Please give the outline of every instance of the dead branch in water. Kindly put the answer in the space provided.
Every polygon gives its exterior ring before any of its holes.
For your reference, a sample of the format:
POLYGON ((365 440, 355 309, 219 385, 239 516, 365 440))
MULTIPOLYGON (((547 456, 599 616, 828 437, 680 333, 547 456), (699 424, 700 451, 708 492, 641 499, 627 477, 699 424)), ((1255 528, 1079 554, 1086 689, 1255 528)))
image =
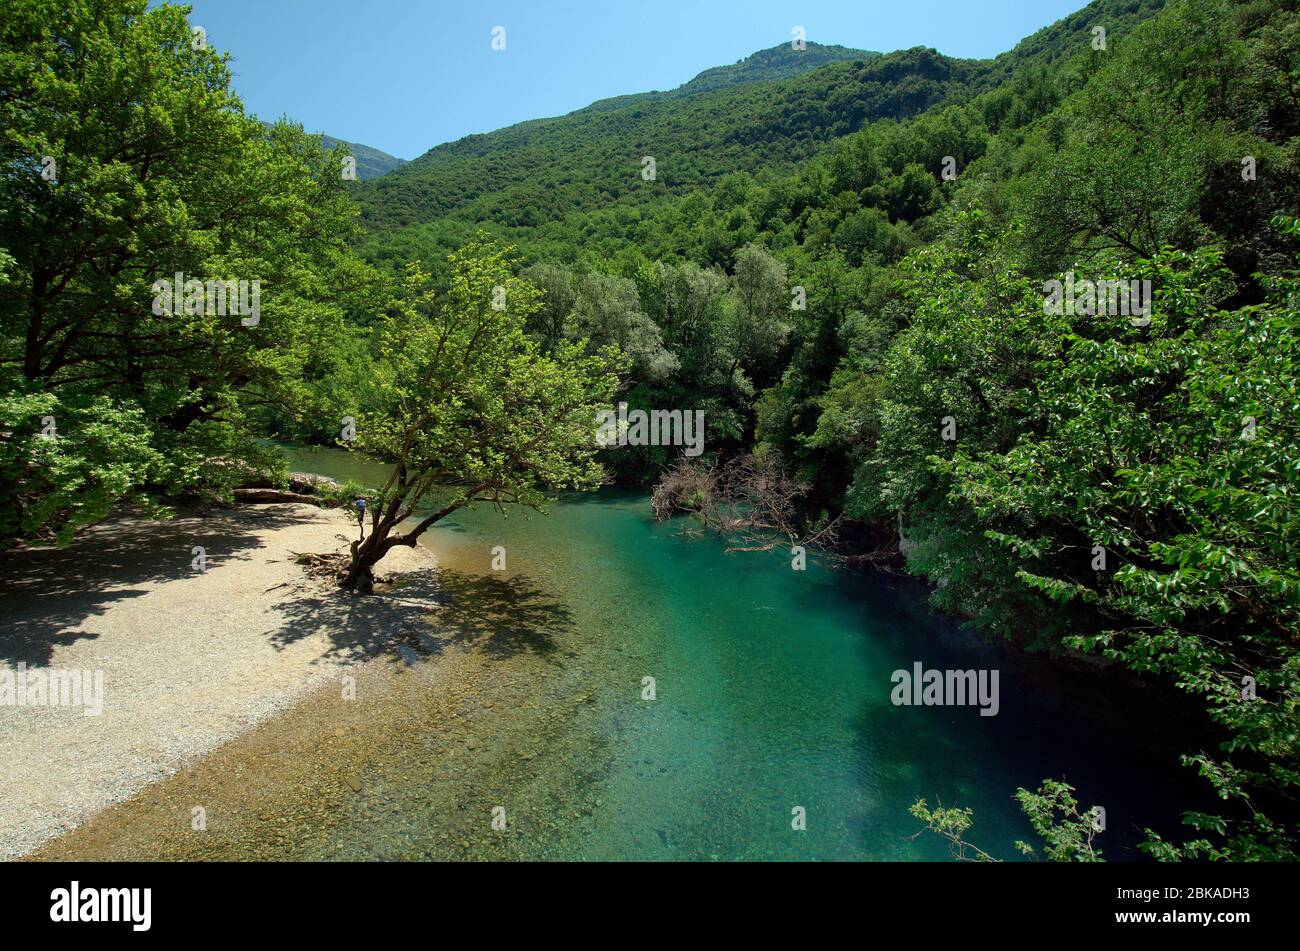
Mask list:
POLYGON ((792 476, 779 460, 746 455, 720 465, 683 459, 666 471, 655 488, 651 500, 656 519, 665 520, 677 512, 688 512, 700 520, 705 527, 728 539, 728 552, 769 551, 777 548, 812 547, 830 551, 836 548, 842 515, 810 522, 803 516, 799 503, 811 488, 809 484, 792 476))

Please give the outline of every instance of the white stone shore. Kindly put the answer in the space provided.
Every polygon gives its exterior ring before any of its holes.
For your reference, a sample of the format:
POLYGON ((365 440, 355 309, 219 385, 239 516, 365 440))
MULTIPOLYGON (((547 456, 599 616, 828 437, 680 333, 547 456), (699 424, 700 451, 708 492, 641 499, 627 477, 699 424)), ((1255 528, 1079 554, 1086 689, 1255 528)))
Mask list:
MULTIPOLYGON (((36 547, 0 554, 0 674, 38 671, 103 672, 103 714, 89 717, 85 706, 0 702, 0 858, 17 857, 188 764, 293 703, 305 693, 399 639, 417 604, 397 611, 384 599, 358 599, 310 577, 294 561, 294 553, 342 551, 357 528, 342 512, 296 503, 183 513, 171 521, 115 520, 88 530, 66 549, 36 547), (206 570, 194 569, 194 546, 205 550, 206 570)), ((432 569, 434 557, 424 548, 397 547, 380 566, 385 573, 432 569)))

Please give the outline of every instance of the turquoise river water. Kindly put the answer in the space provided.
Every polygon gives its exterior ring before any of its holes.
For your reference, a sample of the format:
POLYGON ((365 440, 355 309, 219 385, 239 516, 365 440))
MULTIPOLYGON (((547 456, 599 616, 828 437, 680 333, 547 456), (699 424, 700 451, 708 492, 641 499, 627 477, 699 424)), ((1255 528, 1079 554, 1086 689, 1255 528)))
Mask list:
MULTIPOLYGON (((973 841, 998 856, 1015 858, 1014 840, 1034 838, 1012 795, 1049 777, 1064 778, 1078 789, 1081 803, 1105 807, 1107 830, 1098 841, 1109 859, 1133 859, 1143 826, 1172 832, 1170 802, 1185 803, 1196 783, 1162 735, 1158 710, 1146 710, 1140 688, 1116 695, 1100 676, 1061 671, 1039 659, 987 642, 927 608, 924 587, 909 579, 810 566, 795 572, 786 553, 726 553, 717 538, 685 536, 686 521, 655 522, 645 493, 609 490, 559 501, 546 516, 499 515, 486 507, 457 514, 428 532, 427 546, 459 566, 492 571, 493 548, 504 548, 509 573, 550 598, 555 609, 540 625, 562 616, 564 649, 554 659, 584 690, 583 740, 532 774, 531 782, 567 789, 580 785, 585 808, 532 855, 549 858, 932 859, 947 855, 934 836, 913 837, 919 825, 906 810, 919 797, 974 809, 973 841), (920 662, 927 669, 998 670, 999 713, 984 717, 975 706, 898 706, 891 703, 892 673, 920 662), (646 677, 654 677, 655 700, 645 699, 646 677), (806 829, 795 830, 797 809, 806 816, 806 829)), ((339 451, 286 448, 292 468, 375 483, 385 467, 339 451)), ((405 827, 421 825, 418 801, 403 807, 401 790, 388 791, 398 802, 386 821, 405 827)), ((370 822, 364 834, 383 836, 370 822)))

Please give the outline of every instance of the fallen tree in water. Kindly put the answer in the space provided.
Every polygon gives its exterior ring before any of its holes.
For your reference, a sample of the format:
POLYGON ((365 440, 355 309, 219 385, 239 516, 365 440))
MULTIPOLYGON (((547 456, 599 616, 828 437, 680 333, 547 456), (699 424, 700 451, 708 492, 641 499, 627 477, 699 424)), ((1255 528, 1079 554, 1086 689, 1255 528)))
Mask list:
POLYGON ((320 497, 291 491, 272 488, 235 488, 233 492, 234 501, 242 503, 302 503, 319 505, 324 502, 320 497))
POLYGON ((808 516, 803 502, 811 488, 810 484, 794 477, 780 460, 769 456, 745 455, 719 464, 684 458, 665 472, 652 493, 652 508, 657 519, 666 520, 678 512, 689 513, 709 529, 726 538, 728 552, 790 549, 798 560, 810 549, 818 549, 843 562, 884 567, 895 565, 901 557, 896 543, 868 553, 840 551, 840 532, 844 519, 843 515, 808 516))

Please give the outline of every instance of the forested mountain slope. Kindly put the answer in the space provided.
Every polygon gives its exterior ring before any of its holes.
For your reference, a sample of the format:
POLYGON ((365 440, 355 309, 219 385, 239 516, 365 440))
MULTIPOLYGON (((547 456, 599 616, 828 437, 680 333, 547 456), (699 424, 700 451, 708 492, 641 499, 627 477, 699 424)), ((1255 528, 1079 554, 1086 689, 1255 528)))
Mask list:
MULTIPOLYGON (((1100 0, 1022 42, 1015 49, 989 61, 958 60, 924 48, 878 54, 810 43, 805 51, 792 50, 789 42, 755 54, 735 65, 708 70, 675 91, 610 98, 562 117, 535 120, 438 146, 390 175, 353 190, 372 238, 371 256, 389 262, 420 255, 433 265, 482 225, 496 226, 525 246, 559 231, 552 253, 577 234, 563 220, 617 209, 623 232, 638 221, 646 206, 712 184, 731 172, 762 173, 789 169, 837 139, 879 120, 911 118, 940 103, 961 102, 1003 85, 1046 83, 1044 69, 1088 47, 1092 26, 1103 24, 1109 39, 1119 39, 1160 6, 1163 0, 1100 0), (641 177, 646 156, 655 159, 654 181, 641 177)), ((994 110, 1011 110, 1016 94, 1006 90, 994 110)))
POLYGON ((916 114, 957 91, 970 77, 970 65, 921 49, 832 66, 790 79, 747 83, 710 90, 689 97, 655 99, 523 123, 490 134, 470 136, 432 150, 404 167, 397 175, 357 191, 366 223, 377 229, 406 226, 451 214, 469 220, 528 226, 615 200, 639 202, 706 182, 730 171, 788 164, 812 154, 819 145, 875 119, 916 114), (656 179, 648 182, 641 177, 643 157, 656 158, 656 179))

